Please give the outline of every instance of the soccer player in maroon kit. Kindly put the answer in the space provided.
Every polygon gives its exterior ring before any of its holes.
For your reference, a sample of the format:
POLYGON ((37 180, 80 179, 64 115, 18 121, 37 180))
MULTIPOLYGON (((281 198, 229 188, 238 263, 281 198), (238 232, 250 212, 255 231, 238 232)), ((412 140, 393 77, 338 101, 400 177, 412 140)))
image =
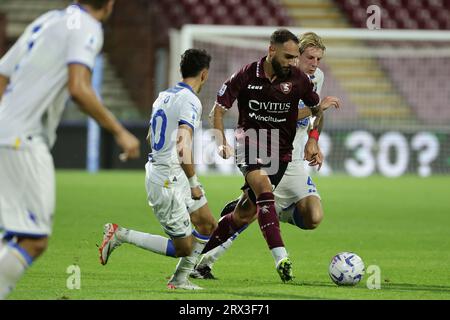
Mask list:
MULTIPOLYGON (((236 162, 246 181, 243 190, 248 193, 248 198, 256 204, 260 228, 275 260, 276 268, 283 282, 293 279, 292 266, 283 242, 274 203, 273 187, 278 185, 292 157, 293 142, 296 132, 297 119, 305 116, 299 114, 298 107, 299 99, 307 106, 314 107, 319 103, 319 96, 314 92, 312 84, 306 74, 295 68, 295 62, 299 55, 299 39, 287 29, 281 29, 274 32, 271 37, 268 55, 257 61, 245 66, 225 83, 219 91, 214 109, 214 128, 219 129, 220 135, 216 141, 224 158, 230 157, 234 152, 226 141, 224 133, 223 116, 226 110, 231 108, 234 101, 238 100, 239 118, 236 133, 236 162)), ((245 225, 231 213, 224 216, 220 221, 218 227, 211 237, 203 252, 207 252, 225 241, 245 225)))

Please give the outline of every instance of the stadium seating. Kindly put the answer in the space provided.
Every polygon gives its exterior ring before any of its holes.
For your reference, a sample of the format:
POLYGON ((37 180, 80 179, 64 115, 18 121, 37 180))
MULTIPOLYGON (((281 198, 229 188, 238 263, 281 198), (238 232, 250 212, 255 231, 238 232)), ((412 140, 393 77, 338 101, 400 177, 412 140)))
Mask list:
POLYGON ((349 21, 355 26, 365 28, 367 17, 367 8, 371 5, 378 5, 381 9, 381 27, 389 29, 450 29, 450 0, 335 0, 336 3, 347 16, 349 21))
POLYGON ((290 25, 291 21, 286 11, 279 1, 275 0, 179 0, 167 0, 165 1, 158 1, 157 3, 166 19, 170 21, 173 27, 179 27, 183 24, 189 23, 196 24, 242 25, 290 25))
MULTIPOLYGON (((392 58, 390 59, 380 59, 378 63, 398 92, 408 104, 412 112, 419 122, 423 124, 447 124, 450 120, 450 110, 447 106, 450 99, 446 77, 450 74, 450 58, 443 58, 430 60, 425 58, 416 58, 400 59, 392 58)), ((369 5, 378 5, 381 9, 381 29, 411 29, 444 30, 450 29, 450 0, 335 0, 336 4, 340 7, 342 12, 355 27, 366 28, 366 21, 368 16, 367 9, 369 5)), ((410 43, 404 41, 394 43, 398 47, 438 47, 438 45, 427 42, 410 43)), ((380 47, 389 45, 385 42, 375 42, 370 45, 380 47)))
MULTIPOLYGON (((16 39, 24 30, 26 26, 38 16, 47 11, 55 9, 60 9, 65 7, 73 1, 69 0, 0 0, 0 57, 3 52, 2 48, 6 49, 13 44, 16 39), (7 21, 6 28, 1 25, 5 22, 1 17, 4 11, 7 21), (5 36, 1 34, 6 29, 5 36)), ((105 54, 103 85, 103 97, 105 102, 112 111, 121 119, 126 120, 142 118, 135 106, 135 102, 130 99, 128 91, 124 86, 118 74, 117 66, 111 65, 109 60, 110 56, 105 54)), ((66 108, 64 119, 69 120, 77 120, 84 119, 85 115, 81 113, 78 109, 69 104, 69 108, 66 108)))
POLYGON ((447 104, 450 100, 450 91, 448 88, 448 76, 450 73, 450 59, 446 58, 434 59, 432 65, 427 58, 403 58, 401 59, 384 59, 382 63, 386 70, 389 70, 389 74, 394 84, 413 109, 418 119, 421 123, 428 124, 439 124, 444 125, 450 123, 450 109, 447 104))

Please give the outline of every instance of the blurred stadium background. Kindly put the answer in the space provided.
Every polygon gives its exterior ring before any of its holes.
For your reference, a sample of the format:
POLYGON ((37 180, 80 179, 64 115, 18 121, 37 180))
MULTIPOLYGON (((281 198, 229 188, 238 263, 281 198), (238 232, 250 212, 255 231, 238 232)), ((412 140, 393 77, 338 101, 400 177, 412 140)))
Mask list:
MULTIPOLYGON (((342 110, 328 111, 321 143, 328 161, 320 174, 345 173, 355 176, 367 176, 378 173, 387 176, 400 176, 407 173, 423 175, 450 173, 450 0, 163 0, 117 0, 114 16, 105 27, 106 38, 103 59, 99 65, 102 97, 106 105, 134 132, 144 140, 153 101, 159 92, 178 81, 178 56, 190 45, 207 49, 213 56, 211 79, 200 96, 204 105, 204 129, 208 128, 207 117, 215 98, 216 92, 228 77, 242 66, 265 54, 269 35, 278 26, 288 26, 294 31, 315 31, 324 38, 327 49, 321 67, 325 73, 325 83, 322 96, 335 95, 342 99, 342 110), (372 4, 381 9, 380 30, 369 30, 366 23, 373 13, 367 10, 372 4)), ((87 120, 74 105, 69 102, 59 132, 60 137, 53 151, 57 168, 85 168, 87 153, 87 120)), ((29 22, 45 11, 56 8, 64 8, 71 1, 63 0, 0 0, 0 53, 4 53, 14 42, 29 22)), ((231 161, 222 161, 216 157, 208 134, 205 130, 196 136, 205 142, 197 152, 200 172, 236 172, 231 161)), ((100 133, 99 168, 142 168, 147 150, 143 143, 143 160, 124 164, 118 161, 116 147, 108 134, 100 133)), ((228 115, 226 128, 234 128, 238 109, 234 107, 228 115)))

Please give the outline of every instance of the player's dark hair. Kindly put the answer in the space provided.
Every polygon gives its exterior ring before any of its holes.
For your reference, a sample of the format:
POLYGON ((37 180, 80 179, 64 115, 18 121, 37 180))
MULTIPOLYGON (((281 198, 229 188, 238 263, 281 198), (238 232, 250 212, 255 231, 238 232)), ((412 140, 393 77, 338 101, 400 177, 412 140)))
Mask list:
POLYGON ((299 44, 299 40, 297 36, 288 30, 286 29, 278 29, 271 35, 270 40, 271 45, 278 44, 283 44, 291 40, 295 42, 297 44, 299 44))
POLYGON ((78 0, 79 5, 80 4, 83 4, 88 5, 97 10, 101 9, 111 0, 78 0))
POLYGON ((183 78, 195 77, 199 75, 199 74, 204 68, 209 69, 211 57, 205 50, 193 49, 187 49, 181 57, 180 67, 181 73, 183 78))

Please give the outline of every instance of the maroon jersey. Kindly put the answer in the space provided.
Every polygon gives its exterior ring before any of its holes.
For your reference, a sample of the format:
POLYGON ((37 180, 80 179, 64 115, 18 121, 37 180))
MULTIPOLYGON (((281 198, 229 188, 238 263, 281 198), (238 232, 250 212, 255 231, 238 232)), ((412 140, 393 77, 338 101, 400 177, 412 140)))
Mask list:
MULTIPOLYGON (((291 73, 286 79, 271 81, 265 76, 264 67, 265 56, 261 60, 245 66, 224 83, 217 96, 217 103, 223 107, 228 109, 232 107, 233 103, 237 98, 239 112, 238 129, 246 130, 255 129, 258 133, 260 128, 268 130, 270 136, 270 130, 279 129, 278 148, 280 161, 287 162, 291 161, 292 153, 292 145, 296 132, 296 128, 299 100, 303 101, 307 106, 316 106, 319 102, 319 96, 313 91, 313 85, 305 73, 294 67, 291 67, 291 73)), ((267 147, 267 154, 270 154, 270 138, 267 147)), ((249 141, 244 144, 251 144, 256 142, 249 141)))

